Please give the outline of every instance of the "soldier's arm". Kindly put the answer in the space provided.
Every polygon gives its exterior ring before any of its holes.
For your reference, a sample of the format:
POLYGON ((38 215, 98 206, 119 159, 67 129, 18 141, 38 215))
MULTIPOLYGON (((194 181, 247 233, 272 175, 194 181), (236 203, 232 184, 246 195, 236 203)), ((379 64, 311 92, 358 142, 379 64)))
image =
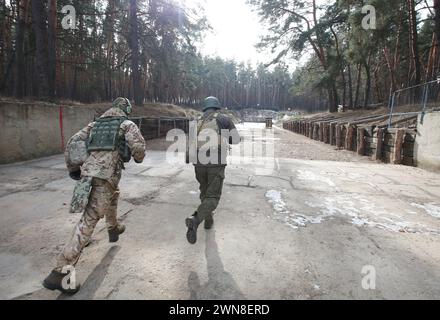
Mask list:
POLYGON ((78 132, 69 140, 69 143, 74 142, 83 141, 87 141, 90 133, 94 125, 94 121, 93 123, 90 123, 89 125, 78 132))
POLYGON ((240 143, 241 139, 241 138, 233 122, 229 117, 221 116, 218 118, 220 125, 221 129, 225 130, 229 130, 229 144, 236 145, 240 143))
POLYGON ((132 155, 136 163, 142 163, 145 157, 146 148, 146 144, 144 139, 139 129, 136 124, 131 121, 125 121, 123 125, 125 128, 125 137, 128 145, 132 153, 132 155))
POLYGON ((89 124, 89 125, 78 132, 73 136, 70 139, 67 144, 65 154, 66 165, 69 172, 75 172, 76 170, 76 166, 75 166, 70 163, 68 155, 67 150, 69 150, 70 145, 77 142, 82 141, 86 142, 88 139, 90 132, 94 126, 94 122, 89 124))

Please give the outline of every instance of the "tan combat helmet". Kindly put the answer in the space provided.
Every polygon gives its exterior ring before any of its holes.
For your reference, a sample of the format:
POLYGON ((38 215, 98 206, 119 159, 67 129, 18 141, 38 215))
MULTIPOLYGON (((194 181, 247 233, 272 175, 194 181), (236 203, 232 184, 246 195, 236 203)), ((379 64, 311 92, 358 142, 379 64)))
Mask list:
POLYGON ((133 109, 131 104, 129 100, 127 98, 119 97, 113 102, 113 106, 114 108, 118 108, 125 112, 128 116, 129 115, 131 114, 133 109))

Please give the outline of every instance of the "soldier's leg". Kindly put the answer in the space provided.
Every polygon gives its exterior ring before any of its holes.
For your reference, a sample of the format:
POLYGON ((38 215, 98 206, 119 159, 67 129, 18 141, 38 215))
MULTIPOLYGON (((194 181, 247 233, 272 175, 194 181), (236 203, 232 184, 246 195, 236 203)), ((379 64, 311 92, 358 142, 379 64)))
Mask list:
POLYGON ((213 213, 218 206, 221 196, 223 187, 223 183, 225 178, 225 166, 220 167, 206 167, 208 180, 206 190, 205 196, 202 202, 197 211, 198 220, 201 222, 203 221, 213 213))
POLYGON ((119 235, 123 234, 126 229, 125 225, 119 224, 117 217, 117 209, 119 197, 120 193, 118 189, 115 189, 108 183, 109 191, 108 191, 111 195, 109 206, 105 213, 106 221, 107 228, 109 236, 109 243, 116 243, 119 239, 119 235))
MULTIPOLYGON (((207 197, 206 196, 209 184, 208 178, 208 170, 206 166, 195 166, 196 178, 200 185, 199 187, 200 191, 200 198, 202 205, 207 197)), ((187 235, 187 239, 189 243, 194 244, 197 242, 197 229, 202 220, 199 220, 199 215, 197 211, 192 217, 186 219, 185 223, 188 228, 187 235)))
POLYGON ((109 184, 109 191, 112 195, 110 200, 110 204, 108 210, 105 214, 107 228, 108 230, 113 229, 118 226, 117 214, 118 202, 120 193, 118 189, 113 189, 109 184))
POLYGON ((200 166, 196 166, 195 168, 196 178, 199 184, 200 195, 200 199, 202 202, 205 197, 208 184, 208 176, 207 172, 206 167, 200 166))
POLYGON ((112 195, 108 193, 108 189, 105 185, 102 180, 97 179, 93 179, 92 184, 92 189, 88 204, 79 222, 75 227, 71 238, 67 245, 64 247, 63 252, 58 256, 56 271, 61 272, 65 266, 75 266, 78 261, 84 246, 89 242, 95 227, 99 220, 104 217, 105 212, 105 208, 108 208, 110 201, 112 195))

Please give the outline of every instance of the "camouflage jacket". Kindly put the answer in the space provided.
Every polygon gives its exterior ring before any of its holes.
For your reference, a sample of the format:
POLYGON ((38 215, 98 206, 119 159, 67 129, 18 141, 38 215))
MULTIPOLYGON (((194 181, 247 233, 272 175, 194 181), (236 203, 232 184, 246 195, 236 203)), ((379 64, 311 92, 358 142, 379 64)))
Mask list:
MULTIPOLYGON (((101 151, 97 152, 92 152, 81 168, 82 177, 93 177, 102 179, 108 181, 116 188, 118 186, 124 166, 122 159, 118 151, 109 152, 107 151, 101 151)), ((127 120, 122 123, 121 128, 135 161, 139 163, 142 162, 145 156, 146 146, 145 141, 138 127, 131 121, 127 120)), ((93 122, 73 136, 70 140, 68 144, 80 141, 87 141, 90 133, 95 123, 93 122)), ((101 116, 103 117, 109 117, 126 116, 124 112, 117 108, 111 108, 101 116)), ((70 172, 73 167, 72 163, 70 164, 66 155, 66 165, 70 172)))

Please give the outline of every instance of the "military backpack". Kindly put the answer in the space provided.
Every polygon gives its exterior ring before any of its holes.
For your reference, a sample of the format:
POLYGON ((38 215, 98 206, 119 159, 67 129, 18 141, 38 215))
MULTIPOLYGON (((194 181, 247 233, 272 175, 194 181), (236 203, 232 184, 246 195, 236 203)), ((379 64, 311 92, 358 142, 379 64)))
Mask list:
MULTIPOLYGON (((229 142, 227 136, 222 135, 221 128, 218 121, 219 114, 220 113, 217 112, 210 114, 206 117, 202 117, 201 121, 199 121, 198 126, 197 133, 198 137, 201 133, 203 136, 203 131, 208 130, 210 130, 216 133, 218 137, 218 146, 221 148, 225 148, 226 150, 229 146, 229 142)), ((208 133, 210 132, 205 132, 208 133)))

